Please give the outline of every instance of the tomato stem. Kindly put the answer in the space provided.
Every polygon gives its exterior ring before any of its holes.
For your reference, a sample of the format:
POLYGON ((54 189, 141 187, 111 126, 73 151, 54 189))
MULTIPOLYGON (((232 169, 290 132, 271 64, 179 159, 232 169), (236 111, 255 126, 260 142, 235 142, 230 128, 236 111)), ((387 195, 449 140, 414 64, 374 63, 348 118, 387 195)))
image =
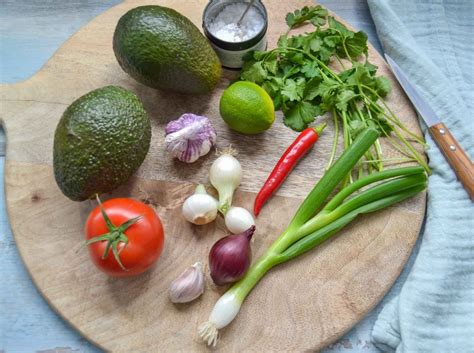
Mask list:
POLYGON ((125 232, 128 228, 140 220, 142 216, 135 217, 128 220, 123 223, 117 227, 112 222, 103 208, 99 197, 96 193, 96 198, 101 213, 103 217, 109 232, 92 238, 86 241, 85 245, 87 246, 97 242, 108 241, 103 254, 101 259, 106 259, 111 249, 115 259, 119 265, 124 271, 128 271, 123 264, 120 259, 120 254, 125 248, 128 244, 128 239, 125 232), (118 246, 121 242, 125 244, 119 250, 118 246))

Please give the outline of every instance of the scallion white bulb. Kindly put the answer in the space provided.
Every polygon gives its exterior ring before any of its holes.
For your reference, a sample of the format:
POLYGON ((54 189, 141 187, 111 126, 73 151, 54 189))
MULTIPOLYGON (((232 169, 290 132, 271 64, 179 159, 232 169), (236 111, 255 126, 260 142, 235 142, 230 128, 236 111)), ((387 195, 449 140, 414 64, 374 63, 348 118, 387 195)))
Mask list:
POLYGON ((224 153, 216 159, 212 165, 210 171, 210 182, 217 190, 219 194, 219 211, 225 214, 231 205, 234 192, 240 184, 242 179, 242 168, 240 162, 230 153, 224 153))

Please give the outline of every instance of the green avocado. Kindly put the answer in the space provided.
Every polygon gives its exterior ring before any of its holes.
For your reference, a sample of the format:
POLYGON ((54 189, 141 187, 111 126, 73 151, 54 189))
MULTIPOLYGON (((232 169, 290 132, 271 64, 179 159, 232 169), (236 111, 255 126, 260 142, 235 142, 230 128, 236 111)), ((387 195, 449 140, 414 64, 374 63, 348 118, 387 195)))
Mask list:
POLYGON ((218 57, 206 39, 199 30, 189 19, 172 9, 164 7, 151 5, 134 8, 121 17, 114 32, 113 47, 116 57, 122 69, 139 82, 149 87, 189 94, 200 94, 207 93, 213 90, 221 76, 221 67, 218 57))
POLYGON ((72 200, 79 201, 88 199, 97 194, 110 192, 127 181, 142 163, 149 149, 151 137, 151 125, 150 120, 141 102, 135 94, 123 88, 115 86, 108 86, 94 90, 79 98, 70 105, 63 114, 57 126, 54 137, 53 156, 54 173, 57 184, 63 193, 72 200))

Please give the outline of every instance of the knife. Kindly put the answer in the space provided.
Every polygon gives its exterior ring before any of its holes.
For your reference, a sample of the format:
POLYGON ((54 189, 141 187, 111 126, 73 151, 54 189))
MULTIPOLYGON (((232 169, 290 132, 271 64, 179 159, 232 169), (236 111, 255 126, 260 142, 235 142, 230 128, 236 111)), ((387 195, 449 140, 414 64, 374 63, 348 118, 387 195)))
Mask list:
POLYGON ((412 85, 403 71, 389 55, 385 54, 385 57, 394 75, 412 103, 429 128, 429 133, 435 141, 443 154, 472 200, 474 200, 474 167, 473 163, 446 126, 441 121, 438 115, 412 85))

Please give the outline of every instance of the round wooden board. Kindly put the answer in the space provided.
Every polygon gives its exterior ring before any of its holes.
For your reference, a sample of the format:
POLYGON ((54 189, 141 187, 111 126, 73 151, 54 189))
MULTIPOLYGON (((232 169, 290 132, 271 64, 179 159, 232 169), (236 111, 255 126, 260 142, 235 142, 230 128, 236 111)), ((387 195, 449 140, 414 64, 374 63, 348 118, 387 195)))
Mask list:
MULTIPOLYGON (((154 3, 175 8, 199 26, 205 0, 181 1, 163 0, 159 1, 128 1, 102 14, 69 39, 34 77, 18 84, 1 86, 0 93, 2 122, 7 134, 6 191, 7 206, 12 229, 22 258, 40 292, 57 312, 88 339, 106 350, 121 352, 177 351, 192 352, 209 350, 197 337, 197 326, 207 318, 213 305, 223 290, 213 287, 208 279, 206 292, 199 300, 187 305, 172 305, 168 299, 167 290, 170 282, 186 267, 199 260, 206 264, 209 247, 226 233, 221 220, 210 226, 194 227, 184 221, 180 213, 180 206, 196 182, 207 182, 209 167, 215 157, 212 153, 191 166, 176 162, 165 155, 163 147, 163 126, 169 121, 188 111, 210 116, 218 131, 218 148, 232 144, 238 151, 245 173, 234 203, 250 209, 255 194, 283 150, 297 135, 282 124, 280 112, 274 125, 267 133, 256 136, 244 136, 231 132, 219 118, 218 101, 222 91, 236 74, 226 71, 217 89, 208 96, 182 96, 156 91, 136 83, 119 68, 112 50, 112 34, 119 17, 135 6, 154 3), (111 196, 131 196, 147 201, 157 210, 164 222, 166 233, 165 250, 157 265, 143 276, 127 279, 109 278, 94 268, 85 251, 76 252, 82 242, 83 223, 94 202, 75 203, 64 197, 56 186, 52 171, 52 144, 55 125, 68 104, 90 90, 110 84, 117 84, 132 90, 140 96, 153 120, 153 138, 150 153, 134 179, 111 196)), ((224 352, 264 352, 317 350, 334 341, 349 329, 377 304, 398 276, 414 245, 424 216, 425 194, 386 210, 359 219, 333 239, 306 255, 271 271, 251 293, 236 320, 222 332, 222 338, 216 350, 224 352)), ((294 171, 280 191, 266 206, 257 221, 257 232, 252 245, 255 257, 260 255, 284 228, 299 203, 322 174, 332 139, 332 127, 329 120, 329 127, 313 151, 294 171)), ((285 27, 284 16, 288 11, 313 3, 308 0, 277 1, 267 0, 266 4, 269 14, 269 46, 273 47, 285 27)), ((395 83, 388 103, 413 131, 420 132, 414 111, 395 83)), ((392 78, 379 54, 371 46, 370 59, 380 67, 379 72, 392 78)), ((388 157, 393 153, 389 146, 383 146, 388 157)))

